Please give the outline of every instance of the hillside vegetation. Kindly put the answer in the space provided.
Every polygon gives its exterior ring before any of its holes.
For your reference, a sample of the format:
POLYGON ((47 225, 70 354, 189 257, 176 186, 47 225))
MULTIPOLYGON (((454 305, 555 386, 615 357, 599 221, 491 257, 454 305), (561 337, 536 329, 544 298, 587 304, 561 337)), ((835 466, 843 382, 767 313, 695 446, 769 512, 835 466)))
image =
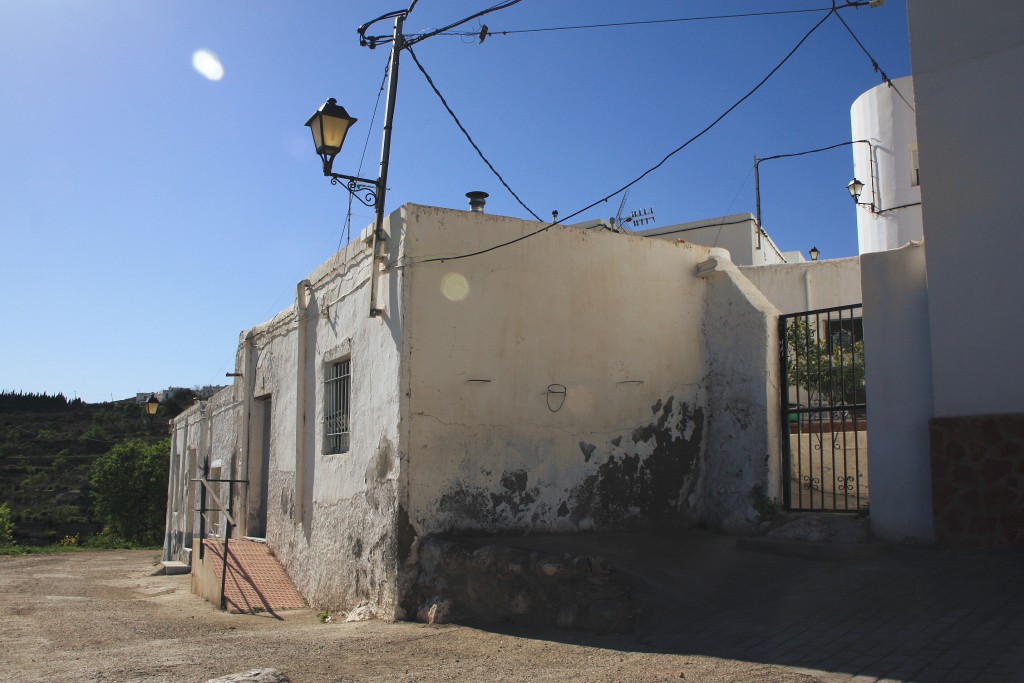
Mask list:
POLYGON ((126 440, 138 439, 147 444, 156 444, 168 437, 168 420, 190 404, 192 399, 190 390, 179 390, 166 399, 154 417, 147 416, 143 407, 131 399, 106 403, 89 404, 77 399, 69 401, 62 395, 0 393, 0 503, 10 506, 15 541, 22 545, 45 545, 76 534, 83 540, 100 532, 105 524, 97 516, 89 481, 94 462, 100 456, 126 440))

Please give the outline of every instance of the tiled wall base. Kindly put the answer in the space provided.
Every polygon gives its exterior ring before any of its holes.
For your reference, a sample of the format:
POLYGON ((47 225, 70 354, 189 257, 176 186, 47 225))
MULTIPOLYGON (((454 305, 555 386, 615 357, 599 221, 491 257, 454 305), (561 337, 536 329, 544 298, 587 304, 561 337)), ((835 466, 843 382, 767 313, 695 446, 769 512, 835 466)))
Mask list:
POLYGON ((1024 414, 936 418, 929 421, 934 521, 936 542, 973 546, 1024 546, 1024 414))

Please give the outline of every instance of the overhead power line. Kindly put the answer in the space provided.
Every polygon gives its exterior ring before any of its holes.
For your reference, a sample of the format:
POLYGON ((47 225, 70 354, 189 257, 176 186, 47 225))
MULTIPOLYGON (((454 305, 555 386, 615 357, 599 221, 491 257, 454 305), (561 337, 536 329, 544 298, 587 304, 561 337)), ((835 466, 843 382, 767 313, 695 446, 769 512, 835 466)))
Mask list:
POLYGON ((458 118, 416 56, 411 46, 407 46, 408 53, 439 99, 446 110, 473 148, 491 171, 521 206, 538 221, 543 220, 533 210, 529 208, 512 188, 508 184, 497 170, 484 154, 458 118))
POLYGON ((674 156, 702 137, 716 126, 733 111, 754 94, 778 72, 810 37, 835 13, 836 9, 831 10, 807 32, 774 68, 751 89, 700 131, 668 153, 658 162, 621 187, 571 214, 550 223, 534 231, 513 239, 487 248, 464 254, 426 259, 416 262, 421 263, 439 262, 462 259, 480 255, 506 247, 534 236, 577 216, 601 203, 605 202, 638 183, 663 165, 674 156))
POLYGON ((910 109, 916 113, 914 106, 907 100, 863 44, 845 21, 836 11, 835 15, 839 20, 853 39, 871 62, 874 69, 888 85, 888 86, 894 90, 900 98, 910 109))
MULTIPOLYGON (((498 30, 488 29, 487 36, 498 35, 506 36, 520 34, 609 28, 652 25, 675 23, 778 16, 811 13, 830 13, 839 9, 863 6, 868 2, 852 2, 834 8, 828 7, 743 13, 689 17, 590 24, 508 30, 498 30)), ((474 37, 479 35, 479 31, 453 31, 443 30, 439 33, 434 32, 429 35, 439 35, 465 37, 474 37)))
POLYGON ((421 34, 406 36, 405 45, 410 46, 429 38, 446 32, 472 20, 493 12, 508 8, 522 1, 520 0, 504 0, 484 10, 475 13, 465 18, 452 23, 442 28, 421 34))

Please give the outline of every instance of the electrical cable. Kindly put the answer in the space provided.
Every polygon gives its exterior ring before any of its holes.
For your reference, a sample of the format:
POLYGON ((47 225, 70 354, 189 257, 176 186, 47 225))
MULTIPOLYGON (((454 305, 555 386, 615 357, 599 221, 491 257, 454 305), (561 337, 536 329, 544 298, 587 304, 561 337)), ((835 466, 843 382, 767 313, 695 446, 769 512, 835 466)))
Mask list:
POLYGON ((505 0, 461 20, 452 23, 442 28, 425 33, 406 38, 403 47, 408 47, 431 37, 448 31, 467 22, 490 13, 510 7, 522 1, 520 0, 505 0))
POLYGON ((577 211, 527 234, 487 248, 464 254, 445 257, 437 257, 421 260, 415 263, 443 262, 449 260, 456 260, 484 254, 524 240, 546 231, 612 198, 636 184, 662 166, 671 158, 702 137, 760 89, 774 74, 780 70, 799 49, 837 10, 832 9, 828 14, 815 24, 768 74, 750 90, 699 132, 663 157, 658 163, 646 170, 627 184, 577 211))
POLYGON ((821 148, 803 151, 803 152, 783 154, 760 158, 757 160, 759 164, 764 161, 784 158, 795 157, 816 153, 859 143, 873 144, 868 140, 854 140, 835 144, 821 148))
POLYGON ((874 70, 879 73, 882 78, 897 94, 904 103, 909 107, 911 111, 916 113, 914 106, 907 100, 859 39, 848 24, 842 18, 837 12, 833 12, 854 40, 871 62, 874 70))
POLYGON ((473 148, 491 171, 521 206, 538 221, 543 221, 533 210, 529 208, 512 188, 508 184, 483 153, 456 115, 418 59, 411 47, 407 44, 406 49, 434 92, 437 96, 446 110, 473 148))
MULTIPOLYGON (((356 175, 361 176, 369 141, 373 130, 373 126, 382 95, 386 87, 387 82, 390 69, 390 61, 385 66, 383 78, 368 129, 356 175)), ((353 194, 350 191, 348 199, 348 210, 345 225, 345 234, 344 236, 346 245, 351 241, 351 226, 353 194)), ((341 243, 342 237, 339 235, 339 242, 336 251, 341 249, 341 243)))
MULTIPOLYGON (((663 19, 657 20, 647 20, 581 25, 499 31, 495 30, 489 30, 487 35, 506 35, 547 32, 647 25, 741 18, 749 18, 795 14, 827 12, 833 12, 831 7, 818 8, 757 12, 734 14, 716 15, 663 19)), ((438 35, 453 36, 477 36, 478 32, 452 32, 444 31, 438 35)), ((867 3, 846 4, 842 7, 854 7, 867 3)))

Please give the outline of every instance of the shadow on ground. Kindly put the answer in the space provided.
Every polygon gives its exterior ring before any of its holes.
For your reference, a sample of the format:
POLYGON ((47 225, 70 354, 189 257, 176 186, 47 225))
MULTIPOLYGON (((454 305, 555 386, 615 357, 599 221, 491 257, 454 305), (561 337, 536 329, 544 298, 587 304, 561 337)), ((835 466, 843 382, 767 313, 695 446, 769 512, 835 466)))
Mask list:
POLYGON ((738 549, 735 539, 696 530, 685 531, 473 539, 477 543, 499 544, 544 554, 603 557, 626 580, 644 611, 636 631, 628 636, 589 635, 574 630, 524 628, 508 625, 490 629, 521 636, 637 651, 691 654, 810 669, 844 676, 864 676, 859 680, 1024 682, 1024 552, 1013 550, 956 550, 927 547, 899 547, 879 557, 841 561, 782 557, 738 549))

